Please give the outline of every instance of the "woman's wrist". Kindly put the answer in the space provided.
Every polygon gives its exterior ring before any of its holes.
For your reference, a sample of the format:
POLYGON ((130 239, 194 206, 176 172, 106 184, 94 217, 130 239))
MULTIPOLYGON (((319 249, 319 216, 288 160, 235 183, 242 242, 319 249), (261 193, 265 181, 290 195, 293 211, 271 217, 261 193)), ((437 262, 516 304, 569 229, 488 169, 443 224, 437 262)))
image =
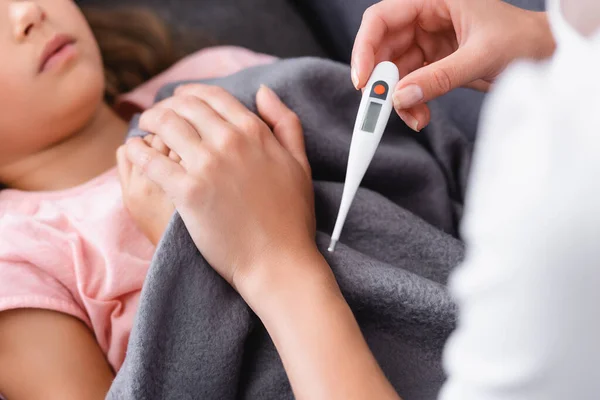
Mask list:
POLYGON ((296 398, 303 399, 340 399, 355 398, 400 399, 386 378, 366 343, 352 311, 343 296, 329 266, 313 244, 302 251, 287 251, 263 261, 244 281, 240 282, 239 291, 260 318, 277 349, 287 373, 296 398))
POLYGON ((235 287, 249 305, 261 319, 267 319, 278 311, 275 306, 285 304, 291 298, 298 298, 297 293, 310 293, 315 296, 337 296, 341 298, 341 294, 334 276, 328 264, 315 245, 311 244, 303 247, 290 246, 280 251, 271 253, 266 257, 256 261, 243 275, 235 278, 234 283, 235 287))

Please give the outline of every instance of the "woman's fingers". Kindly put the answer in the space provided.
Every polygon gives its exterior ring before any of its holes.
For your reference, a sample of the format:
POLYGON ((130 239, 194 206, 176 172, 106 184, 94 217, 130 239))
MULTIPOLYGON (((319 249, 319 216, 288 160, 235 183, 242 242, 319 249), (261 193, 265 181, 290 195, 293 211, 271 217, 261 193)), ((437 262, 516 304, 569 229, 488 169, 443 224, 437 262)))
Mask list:
POLYGON ((431 116, 429 107, 425 104, 420 104, 408 110, 396 110, 401 119, 405 122, 408 127, 417 132, 420 132, 423 128, 429 124, 431 116))
POLYGON ((259 113, 264 120, 272 129, 275 136, 279 142, 298 162, 303 168, 309 177, 311 176, 310 166, 306 154, 303 130, 301 123, 297 115, 285 105, 275 93, 269 88, 265 86, 261 86, 256 96, 257 106, 259 113))
POLYGON ((184 159, 192 159, 197 156, 198 149, 201 145, 201 139, 194 127, 181 117, 171 108, 158 105, 142 113, 140 118, 139 125, 141 129, 157 135, 161 138, 165 145, 178 154, 184 159))
POLYGON ((200 84, 192 84, 179 87, 176 91, 176 96, 181 96, 188 95, 197 97, 203 101, 223 119, 234 125, 241 131, 245 133, 252 133, 264 126, 261 120, 243 104, 232 95, 222 88, 217 86, 200 84))
POLYGON ((402 54, 398 57, 390 58, 398 68, 400 78, 403 77, 414 71, 419 68, 423 67, 425 59, 422 49, 417 45, 413 45, 402 54))
POLYGON ((465 85, 484 75, 486 64, 481 60, 480 51, 466 47, 462 47, 455 52, 440 60, 418 69, 401 79, 393 93, 394 107, 398 110, 406 110, 445 94, 451 90, 465 85))
POLYGON ((182 161, 178 154, 171 150, 168 155, 170 159, 176 162, 176 163, 180 163, 182 161))
MULTIPOLYGON (((221 88, 204 85, 191 85, 179 88, 174 96, 161 102, 152 109, 145 112, 140 119, 140 127, 157 135, 156 139, 148 136, 147 141, 148 145, 155 145, 154 140, 162 139, 155 151, 164 155, 172 162, 182 162, 187 167, 200 157, 201 152, 207 153, 207 146, 228 151, 235 149, 242 137, 260 137, 271 134, 271 129, 257 116, 249 110, 233 96, 221 88)), ((262 87, 257 94, 257 106, 262 117, 272 128, 273 132, 280 143, 301 165, 310 176, 310 170, 305 151, 302 127, 298 118, 270 89, 262 87)))
MULTIPOLYGON (((155 134, 146 135, 143 139, 147 144, 162 154, 169 157, 169 158, 177 163, 181 163, 181 158, 165 144, 159 136, 155 134)), ((135 170, 139 171, 139 174, 142 174, 142 171, 137 167, 135 167, 135 170)))
POLYGON ((482 92, 487 92, 491 89, 492 85, 493 84, 482 79, 479 79, 464 85, 464 87, 468 88, 482 92))
MULTIPOLYGON (((246 127, 242 131, 220 115, 203 99, 191 94, 186 93, 184 94, 179 94, 162 102, 159 107, 171 110, 177 118, 182 118, 191 126, 196 133, 196 141, 202 139, 203 145, 214 149, 227 151, 236 146, 236 141, 242 138, 241 132, 252 134, 250 125, 246 123, 246 127)), ((177 147, 171 146, 168 138, 179 134, 175 131, 169 132, 164 132, 161 136, 165 141, 174 151, 180 155, 186 165, 190 165, 193 159, 198 157, 196 147, 195 154, 191 157, 187 156, 180 152, 177 147)), ((254 127, 260 127, 259 121, 266 130, 266 126, 254 114, 254 127)), ((249 112, 246 108, 245 111, 238 110, 237 112, 249 112)))
MULTIPOLYGON (((352 54, 352 81, 357 89, 364 87, 375 66, 377 53, 379 53, 384 42, 389 35, 405 27, 414 21, 420 11, 413 0, 395 0, 397 1, 384 0, 368 8, 364 13, 361 25, 356 37, 352 54)), ((406 43, 394 43, 399 48, 403 46, 408 48, 412 40, 409 34, 405 37, 406 43)))
POLYGON ((158 135, 149 135, 151 136, 151 140, 150 145, 155 149, 164 155, 169 155, 170 150, 158 135))
POLYGON ((382 61, 389 61, 398 59, 410 51, 414 51, 413 47, 419 47, 415 42, 415 34, 413 25, 408 26, 398 31, 388 35, 381 44, 375 56, 375 64, 376 64, 382 61))
POLYGON ((137 167, 150 179, 159 185, 169 194, 175 195, 181 192, 181 184, 186 181, 186 173, 183 167, 149 145, 142 138, 132 138, 126 143, 124 152, 131 163, 137 167))
POLYGON ((181 158, 163 142, 160 136, 152 134, 151 137, 151 146, 158 151, 164 155, 169 156, 170 159, 178 163, 181 162, 181 158))
MULTIPOLYGON (((197 84, 179 87, 176 91, 176 95, 162 102, 155 108, 162 109, 169 109, 172 113, 169 118, 182 118, 196 131, 196 135, 203 139, 207 146, 228 151, 238 145, 237 141, 243 137, 254 138, 272 134, 268 126, 255 114, 249 110, 233 96, 220 87, 197 84)), ((156 131, 170 148, 177 153, 186 163, 186 155, 177 149, 192 139, 186 138, 176 139, 178 132, 174 128, 161 133, 156 131)))
POLYGON ((414 33, 414 42, 423 52, 425 60, 431 63, 444 58, 455 51, 459 46, 457 39, 455 34, 450 34, 449 31, 453 30, 452 26, 445 26, 440 20, 440 24, 435 31, 428 31, 419 28, 413 29, 414 33))

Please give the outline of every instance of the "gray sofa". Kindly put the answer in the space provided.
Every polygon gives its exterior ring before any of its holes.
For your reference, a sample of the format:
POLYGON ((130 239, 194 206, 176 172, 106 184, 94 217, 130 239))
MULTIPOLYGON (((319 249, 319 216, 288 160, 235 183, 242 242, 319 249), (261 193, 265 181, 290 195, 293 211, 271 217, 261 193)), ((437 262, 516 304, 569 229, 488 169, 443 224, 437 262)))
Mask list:
POLYGON ((324 57, 328 56, 310 27, 291 0, 79 0, 78 3, 83 6, 116 7, 125 5, 144 6, 154 9, 169 22, 177 34, 183 34, 192 30, 208 36, 218 44, 236 45, 281 57, 319 56, 324 57))

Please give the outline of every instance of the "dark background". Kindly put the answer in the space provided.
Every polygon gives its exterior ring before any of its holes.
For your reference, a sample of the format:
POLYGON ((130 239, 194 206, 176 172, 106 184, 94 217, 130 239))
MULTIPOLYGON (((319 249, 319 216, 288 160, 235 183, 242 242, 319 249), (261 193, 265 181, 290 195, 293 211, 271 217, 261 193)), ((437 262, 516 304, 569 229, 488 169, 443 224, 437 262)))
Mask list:
MULTIPOLYGON (((174 29, 176 37, 195 31, 204 34, 217 44, 242 46, 257 51, 285 58, 290 57, 310 56, 327 57, 348 64, 355 35, 359 27, 362 15, 355 12, 356 9, 365 9, 378 1, 371 0, 79 0, 81 6, 114 7, 135 5, 149 7, 165 18, 174 29)), ((456 120, 471 139, 475 137, 481 104, 484 98, 483 94, 467 89, 458 89, 438 100, 452 118, 456 120)), ((534 10, 544 10, 545 0, 511 0, 507 2, 518 6, 534 10)), ((192 46, 188 51, 196 50, 192 46)))

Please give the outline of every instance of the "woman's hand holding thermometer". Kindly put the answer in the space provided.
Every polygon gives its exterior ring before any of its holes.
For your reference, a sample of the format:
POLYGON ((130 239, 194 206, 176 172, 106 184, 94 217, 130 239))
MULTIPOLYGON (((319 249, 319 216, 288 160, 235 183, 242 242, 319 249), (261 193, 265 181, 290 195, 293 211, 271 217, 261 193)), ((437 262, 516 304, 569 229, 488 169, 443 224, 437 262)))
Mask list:
POLYGON ((350 207, 358 188, 375 153, 388 122, 393 107, 392 92, 399 80, 399 71, 395 64, 386 61, 378 64, 375 68, 363 92, 362 99, 359 107, 352 138, 345 182, 341 203, 330 245, 328 251, 333 252, 338 241, 350 207))
POLYGON ((399 116, 414 130, 419 131, 430 123, 430 111, 426 103, 458 87, 469 87, 479 90, 487 90, 497 77, 514 59, 523 58, 544 59, 554 53, 554 38, 545 13, 525 10, 502 1, 490 0, 382 0, 367 9, 356 37, 352 54, 352 78, 356 89, 363 88, 375 64, 380 61, 387 60, 395 62, 403 79, 397 87, 391 88, 394 98, 394 104, 399 116))

